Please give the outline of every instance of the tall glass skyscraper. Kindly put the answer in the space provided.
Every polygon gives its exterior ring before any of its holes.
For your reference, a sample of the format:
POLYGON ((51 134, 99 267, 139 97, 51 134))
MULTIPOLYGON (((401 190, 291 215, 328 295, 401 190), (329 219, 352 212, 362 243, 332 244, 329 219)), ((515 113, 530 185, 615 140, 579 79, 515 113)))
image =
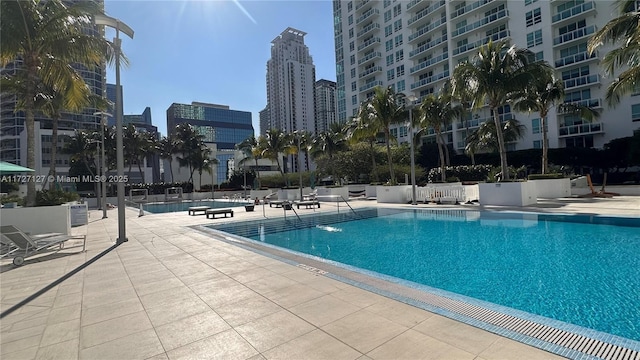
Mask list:
POLYGON ((236 145, 254 134, 251 112, 231 110, 229 106, 196 102, 189 105, 174 103, 167 109, 167 133, 172 134, 176 126, 182 123, 187 123, 193 126, 198 133, 204 136, 204 141, 214 150, 218 164, 217 182, 221 183, 227 179, 227 166, 228 160, 233 158, 236 145))

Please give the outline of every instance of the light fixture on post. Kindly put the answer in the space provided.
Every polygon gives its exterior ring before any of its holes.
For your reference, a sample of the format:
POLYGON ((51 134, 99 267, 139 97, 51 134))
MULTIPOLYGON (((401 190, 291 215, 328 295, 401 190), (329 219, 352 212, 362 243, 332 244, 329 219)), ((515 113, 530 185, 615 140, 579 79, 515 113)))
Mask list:
POLYGON ((101 174, 100 184, 102 191, 102 200, 100 201, 103 213, 103 219, 108 218, 107 214, 106 191, 106 178, 107 180, 106 172, 105 143, 105 136, 104 132, 105 122, 107 116, 112 116, 111 114, 103 112, 97 112, 93 115, 101 115, 101 166, 100 164, 101 174))
POLYGON ((405 105, 409 112, 409 124, 408 128, 410 147, 410 160, 412 191, 412 205, 417 205, 416 188, 415 163, 414 144, 413 123, 412 113, 415 107, 415 103, 417 100, 416 96, 403 94, 406 100, 406 105, 405 105))
POLYGON ((99 14, 95 16, 95 25, 101 25, 108 26, 115 29, 116 35, 113 40, 115 61, 116 91, 116 148, 117 176, 116 180, 117 188, 118 229, 117 244, 128 241, 126 234, 125 211, 124 163, 123 144, 123 130, 122 123, 123 113, 122 94, 120 82, 120 68, 121 40, 118 33, 122 32, 133 40, 134 32, 128 25, 117 19, 109 16, 99 14))

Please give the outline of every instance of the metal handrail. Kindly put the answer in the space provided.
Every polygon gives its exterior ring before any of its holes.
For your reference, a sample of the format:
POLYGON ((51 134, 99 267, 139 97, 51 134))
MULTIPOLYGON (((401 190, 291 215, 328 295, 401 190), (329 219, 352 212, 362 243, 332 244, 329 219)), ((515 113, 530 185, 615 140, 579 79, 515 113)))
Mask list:
POLYGON ((298 214, 295 210, 293 206, 293 203, 287 200, 288 201, 283 202, 282 205, 283 210, 285 219, 286 219, 286 213, 287 209, 285 205, 288 205, 290 208, 294 213, 298 219, 299 220, 301 221, 301 219, 298 214))
POLYGON ((340 197, 351 210, 354 214, 354 215, 359 216, 351 206, 349 205, 347 200, 341 195, 340 196, 340 197))

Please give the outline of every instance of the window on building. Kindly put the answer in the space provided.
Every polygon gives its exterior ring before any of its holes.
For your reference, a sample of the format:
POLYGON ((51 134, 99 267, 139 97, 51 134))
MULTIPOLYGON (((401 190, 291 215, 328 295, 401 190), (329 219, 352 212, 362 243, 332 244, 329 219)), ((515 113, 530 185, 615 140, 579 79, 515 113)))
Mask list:
POLYGON ((408 127, 406 126, 401 126, 399 129, 400 137, 407 137, 408 135, 408 127))
POLYGON ((350 71, 351 79, 355 78, 356 76, 356 69, 354 68, 353 67, 350 71))
POLYGON ((536 149, 542 149, 542 140, 534 140, 533 143, 533 148, 536 149))
POLYGON ((401 4, 398 4, 393 7, 393 15, 394 17, 398 16, 402 13, 401 4))
POLYGON ((633 104, 631 108, 632 117, 632 121, 640 121, 640 104, 633 104))
POLYGON ((402 19, 398 19, 400 20, 396 20, 393 25, 394 25, 394 32, 396 32, 402 29, 402 19))
POLYGON ((537 30, 535 31, 527 34, 527 47, 531 48, 531 47, 542 44, 542 30, 537 30))
POLYGON ((391 51, 393 48, 393 39, 390 39, 385 42, 385 47, 386 51, 391 51))
POLYGON ((587 51, 587 42, 584 42, 579 44, 560 50, 560 57, 565 58, 579 53, 583 53, 587 51))
POLYGON ((351 87, 352 91, 356 91, 357 89, 357 81, 356 83, 355 81, 351 83, 351 87))
POLYGON ((525 6, 528 5, 530 5, 538 1, 539 0, 525 0, 525 6))
POLYGON ((541 133, 541 123, 540 118, 535 118, 531 120, 532 126, 531 124, 532 132, 533 134, 537 134, 541 133))
POLYGON ((543 61, 544 59, 543 51, 540 51, 535 53, 535 60, 538 61, 543 61))
POLYGON ((395 44, 395 47, 397 47, 403 44, 403 35, 401 34, 399 35, 397 35, 394 40, 395 44))
POLYGON ((348 12, 352 11, 353 7, 353 1, 349 1, 347 5, 347 8, 348 12))
POLYGON ((401 66, 396 67, 396 76, 399 77, 404 76, 405 72, 405 70, 404 65, 399 65, 401 66))
POLYGON ((386 8, 391 5, 391 0, 384 0, 383 3, 383 7, 386 8))
POLYGON ((393 32, 392 26, 391 24, 386 26, 385 27, 385 37, 386 37, 390 36, 393 32))
POLYGON ((384 12, 384 21, 385 23, 391 20, 392 19, 392 15, 391 10, 389 10, 384 12))
POLYGON ((542 9, 538 8, 533 10, 526 13, 526 26, 529 27, 541 22, 541 10, 542 9))
POLYGON ((351 55, 350 58, 350 65, 355 65, 356 60, 355 59, 355 55, 351 55))
POLYGON ((589 75, 590 74, 590 70, 588 65, 577 68, 565 71, 562 72, 562 80, 567 80, 580 77, 589 75))
POLYGON ((355 51, 355 45, 354 41, 351 41, 349 45, 349 48, 351 52, 355 51))
POLYGON ((400 92, 405 91, 405 80, 400 80, 402 81, 397 82, 397 92, 400 92))
POLYGON ((402 49, 398 51, 396 51, 395 56, 396 54, 395 58, 396 62, 401 61, 404 59, 404 54, 402 49))
POLYGON ((387 71, 387 81, 393 80, 395 77, 395 73, 394 69, 392 69, 387 71))
POLYGON ((354 36, 354 28, 350 28, 349 31, 349 39, 352 39, 354 36))
POLYGON ((353 95, 352 98, 352 105, 357 105, 358 103, 357 95, 353 95))
POLYGON ((353 24, 353 15, 349 15, 348 18, 348 24, 351 25, 353 24))
POLYGON ((388 66, 393 64, 394 62, 394 55, 392 54, 386 56, 386 65, 388 66))
POLYGON ((559 35, 561 35, 572 32, 579 29, 586 27, 586 20, 584 19, 577 22, 561 27, 558 29, 559 33, 559 35))

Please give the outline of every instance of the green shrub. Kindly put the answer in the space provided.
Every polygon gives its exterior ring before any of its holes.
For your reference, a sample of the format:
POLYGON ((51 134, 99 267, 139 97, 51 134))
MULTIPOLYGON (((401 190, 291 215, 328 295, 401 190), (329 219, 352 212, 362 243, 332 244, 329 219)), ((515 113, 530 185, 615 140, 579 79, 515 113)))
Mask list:
POLYGON ((60 205, 64 203, 80 200, 80 196, 76 193, 63 191, 64 190, 43 190, 36 193, 36 206, 49 206, 60 205))
POLYGON ((19 189, 19 184, 14 182, 7 182, 3 181, 1 182, 0 183, 0 192, 5 193, 9 193, 20 190, 19 189))
MULTIPOLYGON (((446 166, 447 183, 452 178, 457 178, 457 181, 486 181, 492 168, 490 165, 462 165, 458 166, 446 166)), ((428 182, 439 182, 441 178, 440 172, 441 172, 440 166, 431 169, 428 174, 428 182)))
POLYGON ((559 179, 564 178, 563 174, 559 173, 553 173, 551 174, 532 174, 528 175, 528 179, 530 180, 534 180, 553 179, 559 179))
POLYGON ((4 195, 0 197, 0 202, 1 204, 14 203, 14 202, 21 206, 24 204, 24 199, 18 195, 4 195))

